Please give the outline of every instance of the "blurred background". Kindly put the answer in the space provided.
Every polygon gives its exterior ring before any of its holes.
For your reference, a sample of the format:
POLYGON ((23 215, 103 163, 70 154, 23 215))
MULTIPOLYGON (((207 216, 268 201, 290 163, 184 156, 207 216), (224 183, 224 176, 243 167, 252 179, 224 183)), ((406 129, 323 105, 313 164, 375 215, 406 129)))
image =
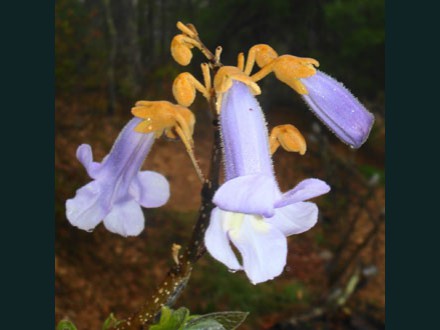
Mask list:
MULTIPOLYGON (((198 262, 188 286, 176 306, 185 306, 197 314, 228 310, 243 310, 251 313, 240 329, 384 329, 385 319, 384 163, 385 155, 384 96, 384 0, 241 1, 181 0, 57 0, 55 9, 56 91, 56 252, 56 323, 66 316, 74 321, 79 329, 98 329, 111 311, 122 319, 138 308, 160 282, 171 264, 170 251, 172 243, 185 244, 196 219, 201 187, 181 142, 157 140, 143 168, 162 172, 171 183, 171 198, 163 208, 145 210, 147 229, 137 238, 123 238, 107 232, 101 225, 91 234, 70 226, 65 217, 65 203, 89 178, 75 157, 76 148, 82 143, 90 144, 98 161, 108 153, 119 131, 131 117, 130 109, 137 100, 173 100, 171 89, 173 80, 180 72, 189 71, 201 80, 200 63, 206 59, 195 50, 192 64, 183 68, 172 60, 169 48, 172 37, 179 32, 175 26, 177 21, 194 24, 206 46, 212 50, 219 45, 223 46, 222 63, 235 66, 237 54, 260 42, 270 44, 278 53, 315 58, 320 62, 320 69, 344 83, 375 116, 375 123, 369 139, 359 150, 352 150, 334 137, 311 113, 298 95, 271 75, 260 83, 263 93, 258 98, 265 112, 269 127, 292 122, 303 134, 308 142, 308 151, 305 156, 278 151, 273 158, 280 189, 288 190, 304 178, 315 177, 328 181, 333 190, 315 201, 320 207, 319 223, 307 233, 289 238, 288 262, 284 274, 275 280, 254 287, 242 273, 230 274, 225 267, 206 255, 198 262)), ((208 171, 212 131, 206 103, 200 96, 191 108, 198 118, 195 132, 196 154, 204 171, 208 171)))

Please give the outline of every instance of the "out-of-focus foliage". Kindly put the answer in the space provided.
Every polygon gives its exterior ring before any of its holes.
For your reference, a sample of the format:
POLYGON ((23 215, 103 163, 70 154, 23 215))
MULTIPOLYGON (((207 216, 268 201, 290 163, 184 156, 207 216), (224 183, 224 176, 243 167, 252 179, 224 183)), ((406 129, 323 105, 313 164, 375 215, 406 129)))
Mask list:
POLYGON ((117 326, 120 321, 117 320, 113 313, 111 313, 104 322, 102 328, 102 330, 107 330, 112 329, 112 328, 117 326))
POLYGON ((55 18, 55 67, 56 89, 58 95, 69 95, 91 90, 93 91, 102 89, 105 84, 106 52, 101 9, 97 6, 91 6, 90 1, 68 0, 61 0, 56 1, 55 18))
MULTIPOLYGON (((56 330, 77 330, 77 328, 74 323, 69 320, 61 320, 58 324, 56 330)), ((118 321, 114 316, 112 312, 104 322, 102 328, 102 330, 107 330, 112 328, 118 324, 118 321)))
POLYGON ((234 330, 244 321, 248 314, 249 313, 235 311, 210 313, 205 315, 190 315, 190 311, 184 307, 174 310, 173 310, 165 306, 162 308, 159 322, 148 329, 153 330, 201 330, 205 329, 216 330, 234 330))
MULTIPOLYGON (((281 54, 285 53, 316 58, 320 61, 322 70, 348 85, 361 99, 365 97, 374 98, 383 95, 384 81, 384 0, 322 0, 300 1, 284 0, 274 1, 256 0, 251 2, 243 0, 185 0, 141 0, 133 1, 111 0, 57 0, 56 5, 56 86, 58 95, 75 95, 84 92, 107 93, 109 86, 114 86, 117 100, 131 103, 134 99, 151 95, 158 97, 171 97, 169 91, 172 80, 182 68, 172 61, 169 50, 170 39, 179 31, 175 28, 176 21, 191 22, 196 26, 208 47, 212 49, 219 45, 223 46, 222 61, 227 64, 235 64, 237 52, 246 52, 253 44, 268 43, 281 54), (110 84, 107 72, 110 64, 114 67, 114 84, 110 84), (115 29, 114 38, 109 31, 107 11, 115 29), (115 58, 113 65, 109 58, 112 44, 115 48, 115 58)), ((293 100, 289 88, 281 89, 280 102, 285 96, 287 103, 293 100)), ((189 69, 196 72, 202 56, 194 51, 195 58, 189 69)))
POLYGON ((338 0, 329 3, 324 6, 324 13, 326 29, 328 33, 328 38, 324 46, 328 49, 331 54, 335 54, 338 56, 331 56, 327 60, 332 62, 332 66, 339 67, 338 70, 342 75, 349 77, 352 82, 352 88, 372 94, 384 88, 384 45, 385 41, 384 20, 384 0, 338 0))
POLYGON ((245 320, 249 313, 245 312, 233 311, 229 311, 225 312, 217 312, 199 316, 194 316, 188 320, 185 326, 184 330, 201 330, 205 329, 220 330, 234 330, 238 328, 245 320))
POLYGON ((56 330, 77 330, 76 326, 70 321, 68 320, 63 320, 58 323, 56 330))

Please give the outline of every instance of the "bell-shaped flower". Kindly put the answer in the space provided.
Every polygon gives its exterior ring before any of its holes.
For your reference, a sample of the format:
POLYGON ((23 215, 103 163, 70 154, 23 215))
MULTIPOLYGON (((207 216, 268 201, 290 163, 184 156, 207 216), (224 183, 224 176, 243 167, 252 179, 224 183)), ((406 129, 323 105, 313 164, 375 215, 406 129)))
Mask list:
POLYGON ((232 271, 243 269, 253 284, 269 280, 281 274, 286 263, 287 253, 287 236, 304 232, 313 227, 317 220, 318 210, 316 205, 306 200, 328 192, 330 188, 325 182, 317 179, 306 179, 286 193, 281 193, 275 177, 269 148, 268 133, 264 115, 257 101, 246 85, 240 82, 234 82, 232 87, 224 94, 221 106, 220 119, 221 132, 224 150, 225 176, 226 181, 215 193, 213 200, 217 207, 211 213, 210 223, 205 236, 205 245, 212 256, 224 264, 232 271), (240 263, 229 242, 232 242, 241 254, 242 263, 240 263))
POLYGON ((137 236, 144 228, 144 216, 140 205, 147 208, 159 207, 166 203, 170 195, 168 181, 161 174, 151 171, 139 171, 155 140, 154 133, 144 134, 138 133, 133 130, 142 120, 137 117, 129 121, 117 138, 110 152, 101 163, 94 162, 91 147, 85 143, 78 147, 76 155, 93 181, 78 189, 74 198, 67 200, 66 205, 66 215, 71 224, 83 230, 91 231, 103 220, 105 226, 109 231, 125 236, 137 236))
POLYGON ((358 148, 365 142, 368 137, 374 121, 374 117, 352 94, 344 85, 321 71, 317 70, 315 74, 307 78, 301 78, 300 80, 309 93, 302 95, 305 101, 320 120, 344 142, 354 148, 358 148))

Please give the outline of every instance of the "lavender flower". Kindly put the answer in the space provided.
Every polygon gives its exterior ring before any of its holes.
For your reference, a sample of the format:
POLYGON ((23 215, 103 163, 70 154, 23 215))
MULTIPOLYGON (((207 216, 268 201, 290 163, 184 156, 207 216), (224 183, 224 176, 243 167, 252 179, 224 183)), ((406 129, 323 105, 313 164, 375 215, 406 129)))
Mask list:
POLYGON ((313 227, 317 220, 318 209, 314 203, 303 201, 328 192, 330 188, 325 182, 317 179, 304 180, 293 189, 283 194, 278 187, 274 173, 269 149, 268 134, 263 113, 258 103, 244 83, 234 82, 232 87, 225 93, 221 107, 220 119, 225 161, 226 181, 218 190, 213 199, 217 207, 212 211, 210 223, 205 236, 205 244, 211 255, 232 270, 244 270, 253 284, 266 281, 280 275, 286 263, 287 253, 287 236, 304 232, 313 227), (242 257, 242 266, 230 246, 230 241, 235 245, 242 257))
POLYGON ((320 120, 344 142, 355 148, 359 148, 367 139, 374 121, 374 117, 341 83, 324 73, 316 69, 316 74, 307 78, 301 78, 300 80, 308 90, 308 94, 301 95, 305 101, 320 120))
POLYGON ((149 208, 161 206, 166 203, 169 197, 169 185, 167 181, 161 174, 150 171, 139 171, 155 139, 154 133, 146 134, 137 133, 133 129, 143 120, 135 118, 130 120, 120 133, 110 153, 103 159, 102 163, 93 162, 92 150, 89 145, 83 144, 78 147, 76 156, 86 169, 89 176, 94 180, 77 190, 75 197, 66 201, 66 215, 71 224, 81 229, 89 231, 94 229, 103 219, 104 226, 110 231, 125 236, 137 236, 144 228, 144 216, 140 205, 149 208))

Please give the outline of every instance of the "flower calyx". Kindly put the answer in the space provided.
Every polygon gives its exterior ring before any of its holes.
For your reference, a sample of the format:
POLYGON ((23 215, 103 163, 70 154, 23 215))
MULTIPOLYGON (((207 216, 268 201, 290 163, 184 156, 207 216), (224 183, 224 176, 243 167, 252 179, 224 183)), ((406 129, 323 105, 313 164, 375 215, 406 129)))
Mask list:
POLYGON ((270 151, 273 155, 280 146, 284 149, 289 152, 297 152, 301 155, 304 155, 307 149, 306 141, 304 137, 296 127, 290 124, 283 125, 279 125, 273 128, 270 134, 269 139, 270 151))
POLYGON ((164 135, 169 138, 175 139, 179 136, 183 143, 201 182, 204 182, 204 177, 194 155, 194 147, 193 134, 195 122, 195 116, 188 108, 165 101, 138 101, 131 110, 132 114, 136 117, 143 119, 135 128, 135 131, 139 133, 149 133, 154 132, 156 138, 164 135))

